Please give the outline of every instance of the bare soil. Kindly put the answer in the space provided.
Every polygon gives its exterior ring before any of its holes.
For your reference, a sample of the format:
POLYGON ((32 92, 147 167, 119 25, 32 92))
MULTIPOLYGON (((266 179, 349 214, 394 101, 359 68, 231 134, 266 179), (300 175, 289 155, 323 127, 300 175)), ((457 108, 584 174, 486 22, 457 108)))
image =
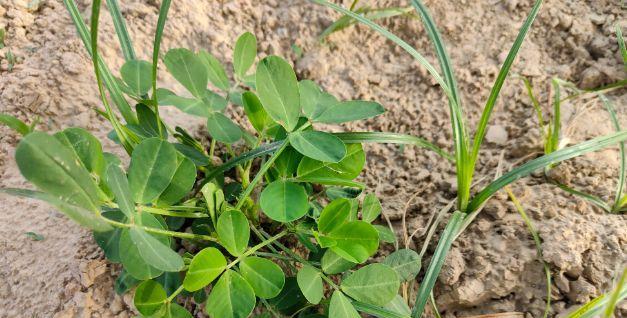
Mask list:
MULTIPOLYGON (((269 0, 205 1, 179 0, 172 3, 162 48, 208 49, 228 65, 236 37, 247 30, 257 34, 261 56, 274 53, 292 60, 299 76, 313 79, 339 98, 377 100, 388 109, 384 116, 342 129, 403 132, 421 136, 449 150, 452 144, 447 104, 438 86, 407 53, 364 26, 353 27, 332 35, 325 45, 315 37, 339 15, 302 0, 269 0), (290 49, 294 43, 305 51, 300 58, 290 49)), ((3 196, 0 200, 0 317, 132 317, 130 296, 121 297, 112 292, 116 268, 105 261, 88 231, 77 226, 50 207, 34 201, 3 196), (24 233, 31 231, 45 236, 43 241, 34 241, 24 233)), ((100 106, 90 60, 61 1, 0 0, 0 26, 7 29, 6 47, 0 50, 0 110, 30 121, 39 115, 42 129, 51 131, 73 126, 86 127, 103 141, 110 127, 93 110, 100 106), (18 58, 12 70, 5 55, 9 50, 18 58)), ((523 312, 528 317, 541 317, 546 289, 542 265, 537 259, 532 237, 504 192, 495 196, 464 234, 456 241, 435 289, 436 302, 446 318, 501 312, 523 312)), ((539 173, 512 185, 540 233, 544 255, 553 273, 553 315, 563 313, 609 289, 627 251, 627 218, 623 215, 610 215, 546 183, 539 173)), ((548 1, 544 4, 512 71, 531 79, 547 112, 549 80, 554 76, 577 83, 582 88, 597 87, 626 77, 613 31, 615 23, 627 28, 624 9, 618 1, 548 1)), ((426 0, 441 30, 452 57, 462 91, 465 112, 474 127, 501 64, 533 2, 529 0, 426 0)), ((363 179, 381 196, 385 213, 399 229, 402 213, 407 213, 409 231, 424 227, 429 217, 455 197, 454 166, 423 149, 368 144, 368 164, 363 179), (416 198, 404 209, 413 194, 416 198)), ((511 76, 506 82, 491 123, 476 175, 483 185, 493 177, 502 152, 506 170, 542 151, 537 122, 521 81, 511 76)), ((567 162, 553 172, 563 181, 611 200, 618 172, 617 149, 610 149, 567 162)), ((607 114, 593 99, 564 104, 566 135, 572 143, 611 132, 607 114)), ((122 1, 121 6, 139 57, 148 59, 160 1, 122 1)), ((18 135, 0 126, 0 187, 30 187, 19 174, 13 158, 18 135)), ((381 22, 437 64, 428 37, 417 18, 401 17, 381 22)), ((100 52, 114 71, 123 63, 110 18, 103 12, 100 52)), ((205 134, 202 121, 168 108, 164 115, 168 122, 205 134)), ((627 127, 627 95, 624 90, 610 93, 623 125, 627 127)), ((159 78, 161 86, 179 89, 164 71, 159 78)), ((362 1, 378 7, 405 4, 387 1, 362 1)), ((81 11, 87 16, 90 0, 78 0, 81 11)), ((111 142, 104 141, 105 150, 120 152, 111 142)))

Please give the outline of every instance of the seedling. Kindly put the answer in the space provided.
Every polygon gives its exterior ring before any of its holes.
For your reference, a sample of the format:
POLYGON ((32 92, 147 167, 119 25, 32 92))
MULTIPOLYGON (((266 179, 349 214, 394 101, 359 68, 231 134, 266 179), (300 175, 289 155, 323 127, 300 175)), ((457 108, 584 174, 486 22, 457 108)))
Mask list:
POLYGON ((1 29, 0 27, 0 49, 4 48, 5 46, 5 42, 6 30, 3 26, 1 29))
POLYGON ((347 15, 371 28, 397 44, 415 58, 431 75, 440 86, 448 99, 454 140, 454 152, 457 177, 457 211, 452 214, 444 231, 441 236, 431 261, 422 280, 415 299, 411 317, 420 317, 424 310, 444 261, 453 241, 472 221, 480 211, 485 202, 495 193, 511 183, 535 171, 568 159, 621 142, 626 138, 627 132, 622 131, 606 136, 593 139, 574 146, 563 148, 528 162, 511 170, 471 196, 471 187, 478 157, 489 120, 504 82, 526 35, 540 9, 542 1, 537 0, 532 8, 503 64, 483 110, 474 138, 470 138, 463 113, 462 102, 453 70, 444 44, 430 13, 420 0, 411 0, 412 5, 419 14, 426 30, 435 47, 442 75, 418 52, 410 45, 384 28, 376 24, 364 16, 325 0, 309 0, 315 3, 321 4, 341 13, 347 15))
MULTIPOLYGON (((620 88, 627 84, 627 80, 623 80, 610 85, 594 89, 586 90, 578 89, 575 84, 556 78, 552 79, 552 86, 553 96, 552 100, 553 112, 551 119, 547 122, 544 115, 540 104, 533 91, 533 87, 528 79, 522 78, 528 94, 536 113, 540 129, 543 135, 544 149, 544 154, 549 154, 566 146, 569 142, 568 138, 562 132, 564 129, 561 123, 561 108, 563 102, 587 95, 592 95, 600 100, 603 104, 609 115, 613 126, 616 131, 622 131, 617 117, 615 109, 612 103, 603 93, 610 90, 620 88), (561 95, 563 90, 569 90, 571 94, 565 97, 561 95)), ((558 180, 551 178, 549 172, 555 165, 545 166, 545 175, 552 183, 567 192, 582 198, 594 204, 609 213, 619 213, 624 212, 627 204, 627 198, 623 193, 625 177, 625 153, 623 143, 619 143, 619 152, 621 163, 614 202, 608 204, 598 196, 580 191, 562 183, 558 180)), ((578 110, 578 115, 583 115, 586 111, 585 106, 578 110)))
POLYGON ((177 302, 179 296, 192 297, 196 307, 212 317, 248 317, 258 305, 279 316, 329 313, 330 317, 356 316, 358 312, 399 316, 385 307, 397 299, 400 282, 414 277, 419 264, 405 264, 402 258, 389 257, 386 262, 365 264, 384 242, 394 241, 394 234, 386 227, 371 224, 382 213, 378 199, 356 180, 366 162, 362 142, 408 143, 430 149, 449 157, 442 149, 413 136, 390 133, 362 132, 329 133, 315 129, 321 124, 337 124, 379 116, 385 109, 377 102, 360 100, 340 101, 310 80, 298 80, 290 64, 279 56, 267 56, 254 65, 257 59, 257 40, 252 33, 244 33, 235 42, 231 70, 205 49, 197 52, 182 48, 169 49, 160 59, 160 43, 170 4, 167 0, 161 5, 151 62, 137 59, 116 1, 107 1, 126 62, 115 77, 98 54, 98 31, 101 2, 97 0, 92 4, 90 32, 72 0, 64 2, 91 57, 104 110, 98 112, 114 126, 109 138, 122 145, 131 159, 127 167, 119 157, 102 151, 101 142, 83 128, 68 128, 52 135, 35 130, 13 116, 3 115, 1 121, 24 135, 16 150, 16 161, 23 176, 39 190, 1 189, 6 193, 46 201, 80 224, 93 230, 95 239, 111 263, 120 263, 123 269, 116 283, 116 291, 123 293, 135 287, 134 306, 145 317, 191 317, 191 313, 177 302), (171 128, 162 121, 158 108, 171 105, 186 113, 206 119, 211 142, 206 146, 180 127, 171 128), (180 95, 158 85, 156 79, 159 62, 188 92, 180 95), (226 108, 242 105, 250 125, 243 127, 227 117, 226 108), (226 162, 220 166, 212 163, 218 149, 225 149, 226 162))
POLYGON ((6 59, 8 64, 7 67, 7 71, 11 72, 13 70, 14 66, 17 61, 16 57, 13 53, 11 49, 8 49, 5 53, 5 59, 6 59))

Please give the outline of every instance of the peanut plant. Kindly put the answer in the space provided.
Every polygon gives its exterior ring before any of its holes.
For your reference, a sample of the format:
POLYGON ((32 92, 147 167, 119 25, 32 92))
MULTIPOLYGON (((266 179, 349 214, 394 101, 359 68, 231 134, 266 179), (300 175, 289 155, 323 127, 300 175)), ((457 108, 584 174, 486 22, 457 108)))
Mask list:
MULTIPOLYGON (((356 318, 363 314, 386 318, 421 316, 451 244, 476 215, 486 200, 505 186, 537 169, 627 140, 627 132, 623 131, 552 152, 514 169, 471 196, 470 186, 486 126, 505 78, 524 37, 542 3, 537 1, 500 73, 471 146, 463 118, 459 93, 445 48, 427 10, 419 1, 411 1, 421 16, 436 47, 444 77, 407 43, 355 12, 321 0, 311 0, 330 7, 377 30, 410 52, 436 79, 448 97, 455 136, 454 156, 419 137, 388 132, 353 132, 331 133, 317 129, 320 124, 336 124, 376 117, 385 111, 378 102, 358 100, 340 101, 310 80, 298 79, 290 64, 279 56, 266 56, 257 61, 257 40, 252 33, 244 33, 235 41, 231 71, 207 50, 170 49, 161 56, 161 42, 171 1, 161 1, 151 61, 138 60, 116 0, 106 1, 125 60, 117 78, 98 54, 98 31, 101 1, 93 1, 89 29, 72 0, 63 0, 92 61, 104 110, 98 111, 114 128, 108 136, 126 150, 128 160, 103 151, 99 140, 82 128, 68 128, 50 135, 5 114, 0 119, 23 135, 15 152, 21 174, 39 190, 1 189, 5 193, 46 201, 78 223, 94 231, 94 237, 109 261, 123 267, 115 286, 120 294, 134 289, 134 306, 143 317, 191 317, 201 312, 213 318, 272 317, 311 317, 356 318), (399 295, 400 285, 417 281, 426 248, 419 254, 408 248, 398 250, 376 263, 371 260, 382 244, 395 242, 396 236, 389 227, 373 224, 382 212, 380 200, 357 180, 366 162, 362 144, 371 142, 415 145, 435 152, 456 165, 458 177, 457 211, 450 216, 410 308, 407 294, 399 295), (171 128, 163 120, 158 109, 167 105, 206 120, 210 143, 205 145, 182 127, 171 128), (159 63, 188 91, 182 95, 157 84, 159 63), (226 109, 242 106, 249 125, 242 126, 231 119, 226 109), (223 163, 216 163, 215 156, 223 156, 223 163)), ((437 228, 438 220, 431 227, 425 247, 437 228)))

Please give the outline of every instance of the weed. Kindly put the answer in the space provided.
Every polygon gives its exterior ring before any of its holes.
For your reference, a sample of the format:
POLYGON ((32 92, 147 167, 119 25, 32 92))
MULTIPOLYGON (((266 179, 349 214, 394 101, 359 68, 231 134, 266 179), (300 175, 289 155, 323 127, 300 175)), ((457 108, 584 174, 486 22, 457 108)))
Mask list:
POLYGON ((4 48, 5 47, 5 43, 6 29, 3 27, 1 27, 0 30, 0 49, 4 48))
POLYGON ((411 4, 419 14, 425 28, 435 48, 442 75, 422 55, 406 42, 364 16, 325 0, 310 0, 310 1, 330 8, 363 23, 400 46, 419 62, 438 83, 448 99, 454 140, 454 152, 457 177, 457 211, 452 214, 444 231, 441 236, 431 261, 418 290, 411 317, 421 317, 447 253, 453 241, 472 221, 481 210, 484 203, 500 189, 538 169, 544 168, 591 151, 601 149, 607 145, 621 142, 625 139, 627 132, 622 131, 606 136, 597 138, 569 147, 560 149, 516 167, 495 180, 471 196, 474 172, 481 146, 486 133, 486 129, 501 89, 526 35, 541 7, 543 0, 537 0, 528 15, 501 68, 489 95, 473 138, 469 135, 463 112, 462 104, 456 80, 448 54, 439 32, 428 10, 420 0, 412 0, 411 4))
POLYGON ((13 53, 11 49, 8 49, 5 53, 5 58, 7 61, 7 69, 10 73, 12 71, 17 61, 17 59, 15 55, 13 53))

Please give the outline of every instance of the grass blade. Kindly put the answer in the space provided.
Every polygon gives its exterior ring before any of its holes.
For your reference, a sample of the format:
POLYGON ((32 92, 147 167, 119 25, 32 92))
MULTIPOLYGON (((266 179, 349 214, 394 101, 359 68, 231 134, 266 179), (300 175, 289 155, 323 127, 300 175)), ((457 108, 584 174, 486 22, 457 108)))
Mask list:
POLYGON ((596 298, 585 304, 575 311, 564 317, 566 318, 587 318, 598 317, 599 315, 608 304, 615 303, 624 299, 627 297, 627 285, 624 280, 619 282, 610 295, 610 293, 603 294, 596 298))
POLYGON ((118 2, 118 0, 105 0, 113 21, 114 25, 120 44, 122 51, 126 61, 137 59, 133 47, 132 42, 129 35, 124 18, 121 13, 118 2))
POLYGON ((409 318, 409 316, 405 316, 389 310, 385 308, 365 303, 352 300, 352 304, 355 309, 361 312, 366 313, 373 316, 381 318, 409 318))
POLYGON ((541 0, 537 0, 531 10, 527 18, 519 32, 517 37, 512 46, 500 70, 485 106, 474 137, 472 152, 472 169, 471 174, 474 173, 474 166, 482 143, 485 136, 488 122, 502 87, 511 67, 530 28, 538 13, 543 1, 541 0))
POLYGON ((223 164, 210 171, 205 177, 200 188, 205 184, 221 174, 241 164, 254 159, 265 155, 274 153, 278 149, 282 147, 285 141, 278 141, 272 143, 266 144, 248 152, 242 154, 236 157, 231 159, 223 164))
MULTIPOLYGON (((124 97, 122 92, 116 80, 103 60, 97 55, 98 66, 102 79, 110 94, 111 98, 127 123, 137 124, 137 119, 129 104, 124 97)), ((90 37, 90 33, 78 9, 74 0, 63 0, 77 30, 79 36, 83 42, 86 49, 93 59, 93 52, 90 37)))
POLYGON ((456 79, 453 70, 449 56, 441 36, 428 10, 420 0, 412 0, 411 3, 422 18, 423 24, 435 48, 438 61, 446 82, 451 92, 451 96, 449 99, 449 108, 454 136, 458 188, 458 207, 463 210, 465 207, 470 195, 470 185, 472 177, 472 172, 467 171, 473 167, 467 165, 468 159, 469 137, 467 132, 456 79))
POLYGON ((540 128, 545 139, 548 140, 548 136, 543 116, 542 109, 539 102, 535 96, 531 83, 528 78, 520 76, 525 86, 528 95, 532 103, 532 105, 536 113, 540 128))
POLYGON ((537 255, 538 259, 543 265, 545 273, 546 279, 546 305, 543 317, 546 318, 548 317, 551 311, 551 274, 550 269, 548 265, 543 258, 543 254, 541 244, 541 240, 531 220, 526 213, 522 205, 509 187, 507 186, 503 188, 507 193, 515 207, 517 211, 518 211, 532 236, 536 247, 537 255))
POLYGON ((623 59, 623 62, 625 70, 627 70, 627 48, 623 37, 621 28, 619 24, 616 24, 615 28, 615 32, 616 34, 620 52, 623 59))
POLYGON ((609 318, 613 315, 615 307, 618 302, 621 295, 621 291, 627 282, 627 268, 625 268, 622 273, 615 289, 612 293, 606 306, 604 313, 603 318, 609 318))
POLYGON ((521 178, 530 174, 534 171, 552 164, 559 162, 591 152, 602 149, 610 145, 627 140, 627 130, 595 138, 576 145, 558 150, 548 155, 543 156, 530 161, 510 171, 491 183, 481 191, 473 198, 468 207, 468 211, 471 212, 478 208, 495 193, 507 185, 521 178))
POLYGON ((612 209, 610 206, 598 197, 578 190, 574 189, 555 180, 551 180, 552 183, 561 189, 571 194, 579 197, 590 202, 591 203, 596 205, 605 211, 611 213, 612 209))
POLYGON ((396 133, 382 132, 345 132, 341 133, 332 133, 346 143, 380 143, 403 144, 407 144, 431 150, 435 152, 447 160, 454 161, 454 159, 450 154, 431 143, 421 138, 410 135, 396 133))
POLYGON ((421 317, 428 301, 432 290, 443 265, 447 255, 463 221, 465 214, 457 210, 452 216, 440 237, 439 241, 423 280, 417 294, 414 308, 413 308, 411 317, 416 318, 421 317))
MULTIPOLYGON (((626 171, 625 170, 627 165, 625 151, 624 142, 619 143, 620 166, 619 177, 615 197, 615 201, 613 206, 611 210, 616 213, 621 207, 621 200, 623 196, 623 190, 624 188, 626 171)), ((614 107, 611 101, 603 94, 599 93, 598 95, 608 112, 610 116, 611 121, 616 131, 620 131, 621 129, 619 121, 614 107)))
MULTIPOLYGON (((155 113, 158 121, 162 121, 159 114, 159 109, 157 95, 157 69, 159 57, 159 53, 160 49, 163 32, 167 18, 167 15, 169 11, 171 0, 163 0, 159 11, 159 15, 155 35, 153 47, 152 66, 152 77, 153 99, 155 107, 155 113)), ((162 135, 162 125, 158 125, 159 129, 159 134, 162 135)))
MULTIPOLYGON (((380 19, 393 17, 398 16, 405 15, 412 11, 412 8, 394 7, 387 8, 374 9, 370 8, 361 8, 353 11, 359 13, 363 13, 365 17, 373 21, 380 19)), ((322 41, 332 33, 340 31, 353 25, 357 23, 352 17, 348 16, 343 16, 325 29, 318 37, 319 41, 322 41)))
POLYGON ((452 94, 450 89, 444 80, 433 66, 418 52, 410 45, 386 29, 366 18, 362 15, 349 10, 343 7, 327 1, 325 0, 308 0, 311 2, 330 8, 347 16, 349 16, 373 29, 385 37, 398 45, 411 55, 429 72, 442 88, 446 92, 444 93, 452 99, 452 94))

